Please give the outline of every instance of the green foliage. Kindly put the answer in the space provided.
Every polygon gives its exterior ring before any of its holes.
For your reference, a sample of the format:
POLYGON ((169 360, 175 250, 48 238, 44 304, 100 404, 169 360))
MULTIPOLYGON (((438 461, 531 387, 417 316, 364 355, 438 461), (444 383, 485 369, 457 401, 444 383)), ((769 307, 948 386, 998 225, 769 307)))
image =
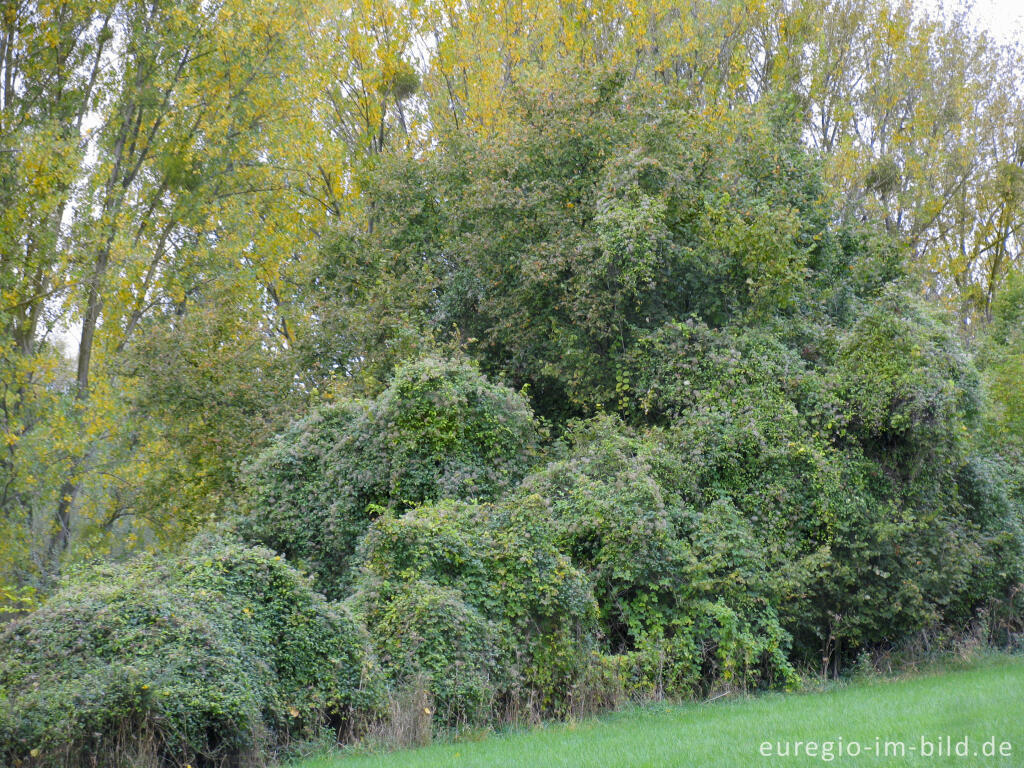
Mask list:
POLYGON ((868 448, 877 446, 879 453, 901 449, 924 450, 958 439, 960 431, 972 424, 980 408, 977 373, 948 326, 921 302, 892 291, 870 306, 844 337, 837 353, 836 366, 837 385, 849 408, 851 425, 868 448))
POLYGON ((330 595, 343 596, 350 582, 351 559, 361 535, 381 509, 401 510, 424 501, 451 497, 491 499, 516 484, 535 458, 539 433, 528 404, 520 394, 488 381, 469 362, 429 359, 400 365, 387 389, 372 401, 346 400, 319 408, 287 429, 257 458, 247 472, 251 513, 239 523, 242 533, 310 566, 318 576, 320 588, 330 595))
MULTIPOLYGON (((796 415, 796 406, 824 408, 829 398, 820 379, 805 359, 769 329, 762 330, 743 327, 710 328, 698 318, 688 318, 685 322, 668 324, 640 339, 623 366, 630 384, 623 386, 622 410, 638 423, 670 424, 694 411, 720 407, 724 410, 742 410, 744 405, 756 405, 762 409, 769 408, 782 424, 791 423, 796 415)), ((835 344, 819 330, 815 345, 808 340, 807 355, 820 355, 835 344)))
POLYGON ((232 316, 220 311, 220 303, 229 299, 227 290, 208 289, 207 295, 193 297, 194 303, 184 315, 140 322, 142 339, 126 356, 125 370, 138 384, 130 396, 131 416, 137 440, 147 448, 135 448, 136 461, 152 463, 151 469, 119 499, 125 513, 151 514, 155 508, 172 521, 177 535, 193 532, 196 522, 221 517, 237 495, 239 465, 281 428, 303 399, 290 382, 289 358, 268 348, 266 337, 246 318, 232 316))
POLYGON ((960 605, 955 605, 960 616, 970 615, 979 607, 995 611, 1007 611, 1006 625, 989 627, 999 642, 1010 641, 1007 632, 1018 630, 1024 622, 1024 613, 1020 605, 1022 576, 1024 572, 1024 507, 1019 496, 1020 470, 1001 457, 971 456, 961 467, 957 477, 957 485, 965 516, 977 542, 978 554, 972 561, 967 594, 960 596, 960 605), (987 598, 989 605, 983 605, 987 598))
MULTIPOLYGON (((980 340, 978 355, 985 390, 989 398, 989 406, 983 418, 983 439, 987 449, 1008 458, 1017 467, 1018 477, 1024 464, 1024 397, 1020 383, 1024 378, 1024 278, 1018 277, 1008 283, 992 307, 993 319, 980 340)), ((1021 499, 1024 500, 1024 482, 1018 479, 1017 486, 1021 499)))
POLYGON ((500 707, 535 699, 546 712, 564 712, 570 688, 593 644, 595 606, 587 579, 557 547, 544 507, 534 499, 493 505, 480 505, 446 501, 379 518, 370 528, 361 548, 361 571, 353 598, 377 643, 382 665, 397 685, 426 672, 441 715, 450 723, 499 713, 500 707))
POLYGON ((664 0, 576 5, 525 0, 521 25, 490 0, 461 4, 373 2, 157 3, 23 0, 0 14, 0 614, 37 611, 5 632, 0 672, 0 755, 52 763, 132 759, 147 748, 165 762, 232 760, 374 705, 367 642, 375 645, 394 691, 426 681, 448 724, 508 715, 528 700, 542 713, 578 712, 587 696, 679 694, 786 682, 796 660, 845 665, 855 656, 930 629, 984 625, 1005 641, 1024 627, 1024 305, 1019 256, 1024 154, 1006 127, 1021 123, 1020 51, 994 45, 956 13, 939 21, 910 2, 813 0, 771 4, 664 0), (62 570, 82 561, 178 545, 206 522, 237 513, 237 531, 315 573, 317 588, 364 613, 373 639, 268 551, 203 539, 177 558, 151 558, 79 575, 47 602, 62 570), (977 340, 977 370, 955 331, 908 275, 960 310, 961 331, 977 340), (467 356, 408 362, 428 348, 467 356), (68 328, 80 329, 72 351, 59 349, 68 328), (566 441, 544 445, 548 426, 566 441))
MULTIPOLYGON (((589 72, 553 87, 524 87, 498 136, 456 136, 429 156, 381 161, 366 185, 375 207, 368 231, 345 231, 329 251, 321 287, 363 303, 384 329, 401 316, 413 334, 463 345, 487 371, 523 385, 537 412, 570 438, 566 455, 528 477, 509 504, 538 505, 552 519, 554 543, 591 580, 600 615, 600 669, 629 668, 634 691, 691 692, 727 679, 747 687, 785 681, 795 659, 843 667, 860 649, 880 647, 939 624, 962 625, 980 618, 993 600, 1003 605, 1021 580, 1018 485, 1000 477, 1000 464, 972 453, 972 434, 984 405, 978 374, 946 318, 917 297, 902 264, 907 251, 869 222, 839 225, 814 158, 799 142, 784 99, 710 115, 627 86, 623 78, 589 72), (572 417, 612 411, 620 417, 573 426, 572 417)), ((366 502, 397 510, 426 498, 473 498, 474 485, 443 480, 459 427, 407 386, 408 395, 394 413, 385 494, 366 502)), ((489 621, 496 618, 470 596, 479 591, 431 575, 430 583, 454 589, 489 621)), ((874 195, 903 182, 884 161, 870 183, 874 195)), ((380 367, 388 351, 360 353, 344 345, 347 356, 380 367)), ((428 537, 441 553, 454 544, 440 530, 428 537)), ((502 465, 481 448, 470 463, 502 465)), ((325 339, 350 326, 325 323, 325 339)))
POLYGON ((725 502, 749 528, 770 575, 750 582, 776 590, 772 599, 784 626, 794 635, 796 655, 841 664, 853 649, 884 644, 941 622, 961 625, 983 610, 987 600, 1005 600, 1022 577, 1018 515, 990 462, 970 455, 968 435, 979 405, 977 373, 946 325, 918 302, 890 288, 853 315, 850 328, 828 325, 783 336, 772 327, 710 329, 697 320, 667 325, 641 342, 630 360, 629 412, 635 420, 666 424, 669 452, 686 469, 680 492, 698 511, 725 502))
POLYGON ((344 593, 355 545, 371 520, 369 505, 387 479, 382 470, 384 463, 370 441, 372 416, 369 403, 346 401, 321 407, 291 426, 271 443, 248 468, 245 480, 251 499, 251 512, 237 524, 243 536, 271 547, 293 560, 305 563, 317 576, 319 588, 336 595, 344 593))
POLYGON ((389 385, 376 402, 374 427, 386 458, 387 495, 390 505, 401 507, 438 498, 467 498, 492 499, 517 482, 536 455, 537 429, 530 406, 522 396, 505 387, 488 382, 475 367, 467 363, 427 359, 399 366, 389 385))
MULTIPOLYGON (((330 249, 322 283, 333 295, 362 297, 385 328, 400 313, 423 335, 465 344, 486 371, 528 386, 537 414, 555 421, 619 407, 638 342, 664 325, 697 315, 712 327, 734 322, 796 321, 802 313, 818 319, 847 311, 849 303, 893 276, 895 249, 851 228, 832 231, 819 169, 787 125, 767 106, 746 107, 712 117, 656 99, 610 75, 583 72, 552 90, 523 90, 505 133, 497 137, 459 137, 428 158, 381 163, 366 184, 375 202, 372 235, 345 231, 330 249), (364 274, 387 267, 388 276, 368 282, 364 274), (405 266, 392 274, 394 258, 405 266)), ((350 326, 328 322, 321 332, 333 338, 350 326)), ((371 348, 360 357, 380 354, 371 348)))
POLYGON ((396 690, 424 683, 434 703, 436 718, 449 724, 486 722, 493 709, 505 670, 500 667, 495 628, 475 609, 464 602, 457 590, 437 586, 427 581, 413 581, 399 587, 388 602, 372 610, 373 632, 382 666, 396 690))
POLYGON ((726 499, 695 508, 688 490, 691 471, 656 432, 638 437, 613 418, 601 418, 578 426, 571 434, 573 445, 569 456, 528 477, 521 492, 545 498, 559 544, 592 579, 600 613, 605 652, 624 655, 633 669, 630 684, 636 693, 685 695, 697 688, 705 690, 722 681, 743 687, 786 683, 793 673, 786 656, 790 638, 776 620, 773 589, 765 555, 752 527, 726 499))
POLYGON ((0 687, 6 694, 0 705, 0 755, 6 764, 33 758, 32 765, 69 766, 90 762, 112 766, 147 759, 205 766, 275 747, 331 718, 340 726, 357 713, 369 712, 377 701, 375 665, 366 634, 345 608, 325 602, 296 571, 268 550, 249 548, 221 539, 201 536, 181 556, 165 559, 143 556, 122 567, 106 566, 82 572, 34 613, 8 626, 0 637, 0 687))

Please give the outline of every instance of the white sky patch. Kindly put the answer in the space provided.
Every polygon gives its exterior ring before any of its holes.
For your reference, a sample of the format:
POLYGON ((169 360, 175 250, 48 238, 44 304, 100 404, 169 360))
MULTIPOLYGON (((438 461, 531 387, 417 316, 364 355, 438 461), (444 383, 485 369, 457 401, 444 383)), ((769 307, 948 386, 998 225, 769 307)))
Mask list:
POLYGON ((918 0, 921 6, 941 11, 955 11, 966 7, 970 9, 970 16, 978 26, 991 32, 996 40, 1004 44, 1024 45, 1024 2, 1020 0, 974 0, 974 2, 943 2, 943 0, 918 0))
POLYGON ((974 14, 979 23, 991 30, 994 35, 1002 42, 1020 44, 1024 43, 1024 4, 1017 0, 979 0, 974 7, 974 14))

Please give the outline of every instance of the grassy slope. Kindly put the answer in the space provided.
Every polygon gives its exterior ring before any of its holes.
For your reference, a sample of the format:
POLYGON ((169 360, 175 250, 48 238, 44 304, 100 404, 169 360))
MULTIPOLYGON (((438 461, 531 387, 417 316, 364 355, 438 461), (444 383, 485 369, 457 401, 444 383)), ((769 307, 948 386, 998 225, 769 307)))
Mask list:
POLYGON ((608 768, 790 766, 828 765, 869 766, 1024 766, 1024 658, 989 659, 974 666, 905 680, 864 682, 811 694, 774 694, 740 700, 638 709, 580 723, 554 725, 538 730, 491 737, 481 741, 439 744, 416 750, 313 759, 297 764, 297 768, 409 768, 451 766, 482 768, 608 768), (829 763, 819 758, 766 758, 758 754, 759 745, 765 740, 834 740, 841 736, 845 743, 855 739, 874 748, 876 737, 907 742, 907 758, 883 758, 865 753, 858 757, 842 756, 829 763), (934 740, 949 735, 956 741, 967 735, 971 740, 969 758, 924 758, 910 752, 910 744, 919 749, 922 736, 934 740), (991 736, 1014 746, 1011 758, 974 758, 975 748, 991 736))

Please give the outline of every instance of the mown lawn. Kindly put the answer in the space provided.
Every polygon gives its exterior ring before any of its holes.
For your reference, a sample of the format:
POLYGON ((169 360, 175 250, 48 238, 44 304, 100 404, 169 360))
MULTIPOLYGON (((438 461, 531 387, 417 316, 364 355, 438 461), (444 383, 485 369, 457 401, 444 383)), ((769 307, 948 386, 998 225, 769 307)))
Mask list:
POLYGON ((294 764, 293 768, 420 768, 447 766, 474 768, 609 768, 791 766, 1024 766, 1024 657, 995 657, 964 668, 950 669, 909 679, 868 681, 808 694, 778 694, 701 704, 641 708, 575 724, 557 724, 535 730, 491 736, 482 740, 437 744, 422 749, 315 758, 294 764), (819 742, 815 756, 763 757, 760 752, 763 742, 791 742, 819 742), (967 756, 922 756, 922 737, 938 752, 939 741, 945 749, 947 735, 954 748, 967 737, 967 756), (906 755, 894 756, 899 748, 890 744, 888 758, 874 753, 886 750, 886 742, 904 742, 906 755), (862 747, 860 756, 849 756, 854 741, 862 747), (997 751, 1008 741, 1011 753, 1000 757, 997 751), (826 742, 832 742, 832 760, 825 759, 826 742), (986 747, 993 745, 997 755, 985 757, 986 747))

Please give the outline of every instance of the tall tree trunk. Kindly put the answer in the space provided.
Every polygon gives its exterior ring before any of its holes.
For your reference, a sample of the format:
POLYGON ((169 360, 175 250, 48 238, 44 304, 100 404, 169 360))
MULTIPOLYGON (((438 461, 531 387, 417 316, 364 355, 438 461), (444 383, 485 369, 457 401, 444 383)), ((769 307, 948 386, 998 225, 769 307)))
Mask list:
MULTIPOLYGON (((89 400, 89 376, 96 329, 102 308, 100 285, 109 263, 110 246, 109 242, 100 249, 88 290, 86 311, 83 320, 78 352, 75 398, 82 405, 89 400)), ((70 546, 72 506, 79 487, 78 475, 82 458, 73 459, 60 489, 54 520, 57 529, 51 536, 48 547, 48 561, 53 569, 54 577, 60 573, 60 559, 70 546)))

